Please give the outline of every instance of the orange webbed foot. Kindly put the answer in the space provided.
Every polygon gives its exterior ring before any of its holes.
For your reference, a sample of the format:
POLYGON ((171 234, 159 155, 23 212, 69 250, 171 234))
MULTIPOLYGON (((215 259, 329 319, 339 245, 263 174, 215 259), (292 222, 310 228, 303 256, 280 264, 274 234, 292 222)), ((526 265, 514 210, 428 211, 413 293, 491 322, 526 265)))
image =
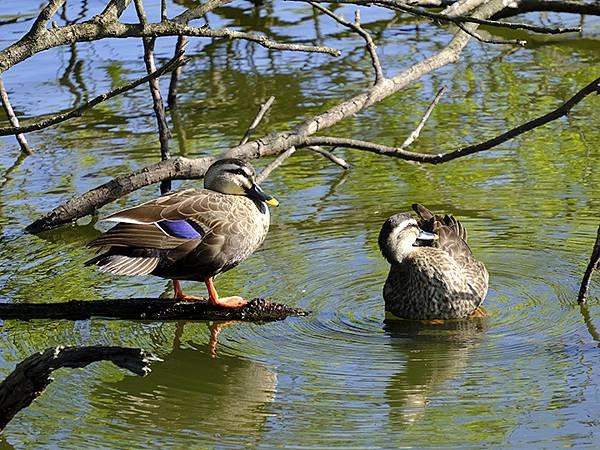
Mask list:
POLYGON ((229 296, 231 297, 213 298, 209 299, 209 302, 214 305, 224 308, 228 308, 232 309, 244 307, 248 304, 248 301, 243 298, 239 296, 229 296))

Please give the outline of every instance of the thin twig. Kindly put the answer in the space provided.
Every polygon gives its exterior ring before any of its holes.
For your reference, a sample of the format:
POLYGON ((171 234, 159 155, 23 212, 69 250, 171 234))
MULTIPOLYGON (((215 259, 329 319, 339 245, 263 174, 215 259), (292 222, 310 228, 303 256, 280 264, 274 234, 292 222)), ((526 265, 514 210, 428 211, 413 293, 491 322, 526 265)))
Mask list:
POLYGON ((364 30, 360 24, 360 15, 359 10, 356 11, 355 22, 353 23, 346 20, 332 11, 316 2, 308 1, 309 4, 332 18, 344 26, 358 33, 365 41, 367 50, 371 58, 373 68, 375 72, 375 84, 377 84, 384 79, 383 71, 376 51, 376 47, 370 34, 365 30, 364 30))
MULTIPOLYGON (((176 106, 177 100, 178 83, 182 68, 181 65, 172 71, 170 80, 168 96, 167 101, 168 107, 172 109, 176 106)), ((179 36, 177 42, 176 46, 175 53, 183 52, 187 44, 187 38, 184 36, 179 36)))
MULTIPOLYGON (((161 160, 166 160, 170 158, 169 147, 170 132, 167 124, 159 81, 156 77, 148 81, 153 101, 153 107, 157 121, 159 134, 161 160)), ((144 60, 148 74, 156 70, 154 59, 154 48, 155 38, 143 38, 144 52, 144 60)), ((140 24, 145 28, 148 24, 147 17, 143 5, 142 0, 135 0, 135 5, 140 24)), ((171 190, 171 180, 163 180, 160 186, 160 190, 163 194, 171 190)))
POLYGON ((12 135, 21 133, 25 133, 44 129, 72 118, 81 116, 87 111, 100 103, 123 93, 131 90, 138 86, 147 82, 152 79, 157 78, 170 71, 187 62, 183 57, 183 53, 176 55, 169 61, 154 72, 127 84, 102 94, 87 102, 67 112, 30 124, 24 125, 17 127, 8 127, 0 128, 0 136, 12 135))
POLYGON ((279 156, 266 166, 256 178, 257 184, 261 184, 270 174, 274 170, 280 166, 285 160, 295 153, 296 149, 295 147, 291 147, 288 149, 279 155, 279 156))
POLYGON ((578 303, 584 303, 586 299, 593 271, 600 269, 600 226, 598 227, 596 239, 590 259, 581 283, 579 292, 578 297, 578 303))
POLYGON ((377 0, 373 1, 353 0, 341 0, 340 3, 363 4, 375 4, 392 8, 414 15, 424 17, 442 22, 463 23, 475 23, 483 25, 513 29, 521 29, 542 34, 559 34, 573 32, 580 32, 582 28, 578 27, 554 28, 538 26, 525 23, 506 22, 495 20, 477 18, 469 16, 459 15, 455 16, 431 12, 418 8, 413 7, 397 0, 377 0))
POLYGON ((334 163, 347 170, 351 169, 351 165, 347 163, 344 159, 339 157, 335 155, 331 152, 326 150, 319 146, 312 146, 306 148, 325 157, 334 163))
POLYGON ((275 96, 270 96, 265 103, 262 104, 253 121, 248 128, 245 133, 239 145, 242 145, 246 143, 253 132, 259 124, 262 119, 273 103, 275 99, 275 96))
POLYGON ((203 16, 209 12, 232 1, 233 0, 209 0, 201 5, 195 8, 190 8, 174 18, 173 21, 179 23, 187 23, 192 20, 197 19, 203 16))
MULTIPOLYGON (((3 107, 13 127, 20 127, 19 121, 15 113, 9 100, 8 94, 5 88, 2 77, 0 77, 0 96, 3 107)), ((34 153, 30 147, 26 139, 24 134, 20 133, 16 135, 17 142, 19 143, 21 149, 24 153, 29 155, 34 153)))
POLYGON ((167 1, 165 0, 161 0, 161 21, 164 21, 168 19, 167 12, 167 1))
POLYGON ((420 122, 413 132, 412 131, 399 148, 399 149, 404 150, 409 146, 417 139, 425 124, 429 118, 433 110, 439 101, 446 89, 445 85, 439 90, 431 103, 427 109, 420 122))
POLYGON ((483 43, 502 45, 518 45, 523 47, 527 45, 527 41, 518 39, 511 40, 493 39, 487 39, 483 37, 478 33, 470 30, 461 23, 459 22, 455 22, 455 25, 459 27, 459 28, 479 41, 483 43))
POLYGON ((306 137, 302 143, 295 144, 299 147, 304 147, 318 145, 335 146, 358 149, 411 161, 434 164, 444 163, 459 158, 490 149, 515 137, 566 115, 576 105, 589 95, 593 93, 600 93, 600 77, 586 86, 559 107, 552 111, 485 141, 479 144, 471 145, 451 152, 440 154, 432 154, 409 152, 396 147, 391 147, 364 141, 326 136, 312 137, 306 137))

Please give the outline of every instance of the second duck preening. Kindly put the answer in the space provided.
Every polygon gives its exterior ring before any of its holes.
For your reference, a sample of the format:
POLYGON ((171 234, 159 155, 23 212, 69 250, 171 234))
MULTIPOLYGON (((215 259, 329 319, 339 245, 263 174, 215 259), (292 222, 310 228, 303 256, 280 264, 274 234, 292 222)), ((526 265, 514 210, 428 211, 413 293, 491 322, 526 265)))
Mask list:
POLYGON ((488 286, 488 273, 483 263, 476 260, 467 243, 467 232, 460 222, 450 215, 435 215, 422 205, 414 204, 413 208, 419 217, 417 219, 408 213, 398 213, 385 221, 379 235, 379 246, 383 255, 391 266, 383 291, 386 311, 399 318, 419 320, 446 319, 456 319, 480 314, 479 307, 487 294, 488 286))

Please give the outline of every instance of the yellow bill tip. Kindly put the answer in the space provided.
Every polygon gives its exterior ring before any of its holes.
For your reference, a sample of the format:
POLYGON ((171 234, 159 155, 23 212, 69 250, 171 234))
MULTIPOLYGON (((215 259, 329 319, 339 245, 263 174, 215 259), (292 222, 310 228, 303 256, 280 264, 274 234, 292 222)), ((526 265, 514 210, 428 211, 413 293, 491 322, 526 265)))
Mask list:
POLYGON ((272 198, 270 199, 265 201, 268 205, 273 206, 278 206, 279 204, 278 200, 274 198, 272 198))

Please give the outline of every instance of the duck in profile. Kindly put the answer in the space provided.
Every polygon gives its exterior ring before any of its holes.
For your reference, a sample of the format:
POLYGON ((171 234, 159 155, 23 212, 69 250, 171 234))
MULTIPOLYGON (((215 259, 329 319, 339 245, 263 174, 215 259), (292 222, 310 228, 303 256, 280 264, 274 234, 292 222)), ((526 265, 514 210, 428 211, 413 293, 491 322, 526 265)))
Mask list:
POLYGON ((138 206, 115 213, 103 219, 119 223, 89 244, 90 247, 108 247, 106 252, 86 262, 85 265, 96 265, 101 271, 121 275, 152 275, 173 280, 175 298, 179 300, 201 300, 183 293, 179 280, 203 281, 207 286, 210 304, 226 308, 235 308, 245 306, 248 302, 239 296, 219 298, 212 279, 217 275, 233 268, 250 256, 264 242, 271 221, 267 205, 278 206, 277 200, 263 192, 255 180, 255 171, 249 163, 240 159, 229 158, 218 160, 209 167, 204 177, 204 189, 184 189, 168 193, 138 206))
POLYGON ((450 215, 435 215, 422 205, 412 204, 413 209, 418 214, 418 219, 407 213, 399 213, 389 218, 383 225, 379 235, 379 246, 383 255, 391 265, 390 271, 383 290, 386 311, 399 318, 417 320, 454 319, 485 315, 479 307, 485 298, 488 287, 488 273, 483 263, 475 259, 467 243, 467 232, 460 222, 450 215))

